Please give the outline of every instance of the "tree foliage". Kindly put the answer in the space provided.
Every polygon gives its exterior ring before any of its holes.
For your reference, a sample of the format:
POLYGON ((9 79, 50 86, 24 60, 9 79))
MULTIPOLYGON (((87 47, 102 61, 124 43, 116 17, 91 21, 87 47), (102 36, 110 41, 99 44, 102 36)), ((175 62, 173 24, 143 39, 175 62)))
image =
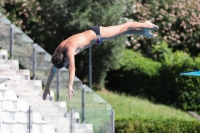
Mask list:
POLYGON ((198 0, 154 0, 144 1, 138 0, 138 2, 134 3, 133 10, 127 9, 126 12, 125 17, 132 19, 136 21, 149 20, 156 24, 160 27, 158 31, 158 35, 157 39, 152 39, 154 40, 145 39, 144 41, 143 37, 138 37, 136 41, 129 39, 133 46, 137 46, 139 42, 139 47, 137 47, 137 50, 141 50, 140 52, 148 56, 152 48, 152 44, 160 43, 158 42, 162 40, 163 40, 168 43, 171 48, 175 51, 180 50, 185 51, 189 53, 193 56, 196 56, 200 51, 200 31, 199 33, 200 27, 200 1, 198 0))

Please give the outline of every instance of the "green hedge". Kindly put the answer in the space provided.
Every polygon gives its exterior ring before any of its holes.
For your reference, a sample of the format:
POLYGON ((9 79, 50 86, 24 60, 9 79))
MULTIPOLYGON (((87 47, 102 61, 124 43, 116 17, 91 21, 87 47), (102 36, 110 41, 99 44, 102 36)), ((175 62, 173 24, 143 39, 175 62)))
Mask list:
POLYGON ((131 50, 124 50, 123 55, 119 61, 121 65, 120 69, 109 72, 106 79, 108 82, 106 87, 113 91, 129 94, 127 95, 133 95, 147 98, 155 103, 159 103, 168 105, 176 107, 185 110, 192 110, 200 113, 200 78, 198 77, 184 76, 180 76, 180 72, 196 70, 200 70, 200 57, 193 58, 188 54, 180 51, 172 52, 167 46, 167 44, 163 43, 154 48, 152 55, 157 55, 155 60, 150 59, 146 58, 139 54, 131 50))
POLYGON ((173 119, 141 119, 135 118, 137 119, 121 120, 116 120, 115 123, 115 133, 200 133, 200 122, 198 121, 188 121, 173 119))

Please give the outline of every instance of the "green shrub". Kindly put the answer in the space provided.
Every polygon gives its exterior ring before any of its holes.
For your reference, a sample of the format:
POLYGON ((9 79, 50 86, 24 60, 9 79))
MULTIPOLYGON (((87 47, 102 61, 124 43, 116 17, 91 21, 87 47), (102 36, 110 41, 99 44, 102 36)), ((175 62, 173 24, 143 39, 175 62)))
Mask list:
POLYGON ((124 92, 131 95, 142 95, 146 96, 147 90, 146 91, 147 86, 152 86, 149 84, 154 84, 152 78, 158 75, 158 71, 161 65, 160 63, 153 61, 150 59, 145 58, 141 55, 131 50, 124 50, 123 55, 120 59, 119 62, 121 66, 121 68, 117 70, 111 71, 108 73, 107 80, 108 82, 107 87, 114 90, 115 91, 124 92), (152 83, 148 82, 151 81, 152 79, 152 83))
POLYGON ((154 47, 154 50, 152 50, 152 55, 155 53, 158 61, 154 61, 150 59, 145 58, 141 55, 130 50, 124 50, 123 57, 119 61, 121 65, 121 68, 117 70, 109 72, 107 78, 108 83, 107 86, 110 90, 116 91, 124 93, 131 95, 134 95, 147 98, 152 101, 156 103, 160 103, 176 107, 187 111, 192 110, 200 113, 200 104, 198 104, 200 101, 200 78, 196 77, 186 76, 180 76, 180 72, 196 70, 200 69, 200 57, 193 58, 189 55, 181 51, 172 52, 168 47, 167 49, 167 44, 163 43, 162 44, 154 47))
POLYGON ((146 119, 137 118, 133 118, 129 119, 115 120, 115 133, 199 133, 200 131, 200 122, 198 121, 187 121, 175 119, 161 119, 157 118, 153 119, 146 119))
POLYGON ((198 59, 192 59, 188 54, 181 52, 178 51, 174 53, 169 55, 165 55, 164 59, 165 58, 162 62, 162 66, 160 70, 159 71, 159 75, 157 78, 159 81, 158 85, 160 85, 154 89, 155 93, 154 94, 156 97, 156 101, 159 102, 175 106, 184 110, 194 110, 200 112, 200 105, 198 104, 200 97, 199 92, 200 94, 200 88, 199 83, 200 85, 200 80, 198 77, 184 76, 180 76, 180 72, 195 70, 197 69, 197 64, 196 66, 195 60, 198 61, 198 59))

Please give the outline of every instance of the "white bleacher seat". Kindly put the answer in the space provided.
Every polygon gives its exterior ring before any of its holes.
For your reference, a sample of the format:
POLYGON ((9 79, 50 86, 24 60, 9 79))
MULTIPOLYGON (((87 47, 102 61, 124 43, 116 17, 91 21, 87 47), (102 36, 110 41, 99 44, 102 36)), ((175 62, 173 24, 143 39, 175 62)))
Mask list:
POLYGON ((26 124, 27 122, 27 115, 23 112, 16 112, 15 115, 15 120, 17 123, 26 124))
POLYGON ((5 84, 0 84, 0 91, 10 90, 9 89, 5 84))
POLYGON ((13 101, 19 101, 19 99, 18 99, 16 94, 14 90, 8 90, 6 91, 5 92, 5 99, 13 101))
POLYGON ((92 131, 93 131, 93 124, 86 124, 86 129, 92 131))
POLYGON ((9 124, 17 123, 12 119, 12 118, 10 113, 8 112, 1 112, 1 115, 2 123, 9 124))
MULTIPOLYGON (((1 84, 11 79, 7 78, 0 78, 0 84, 1 84)), ((2 61, 5 62, 3 61, 5 60, 0 60, 0 64, 2 61)))
POLYGON ((33 112, 33 123, 38 124, 45 124, 46 122, 42 120, 42 118, 39 112, 33 112))
POLYGON ((3 96, 0 90, 0 101, 2 101, 6 100, 3 96))
POLYGON ((33 129, 32 133, 41 133, 41 132, 37 124, 33 124, 32 130, 33 129))
POLYGON ((75 124, 75 132, 78 133, 93 133, 94 132, 93 129, 93 125, 91 124, 75 124))
POLYGON ((0 133, 11 133, 11 129, 9 128, 7 124, 2 124, 1 126, 2 128, 2 132, 0 133))
POLYGON ((17 104, 17 110, 25 112, 27 112, 27 111, 29 108, 28 103, 25 101, 18 101, 17 104))
POLYGON ((44 125, 43 126, 43 132, 41 133, 56 133, 54 128, 52 124, 46 124, 44 125))
POLYGON ((12 112, 16 112, 17 110, 17 108, 16 110, 12 101, 3 101, 2 104, 2 110, 5 111, 12 112))
POLYGON ((79 112, 75 112, 75 115, 74 115, 76 123, 80 123, 80 117, 79 112))
POLYGON ((93 130, 87 130, 84 132, 89 133, 94 133, 93 130))
POLYGON ((75 129, 75 133, 87 133, 82 129, 75 129))
POLYGON ((12 133, 26 133, 26 132, 22 124, 13 124, 12 127, 12 133))

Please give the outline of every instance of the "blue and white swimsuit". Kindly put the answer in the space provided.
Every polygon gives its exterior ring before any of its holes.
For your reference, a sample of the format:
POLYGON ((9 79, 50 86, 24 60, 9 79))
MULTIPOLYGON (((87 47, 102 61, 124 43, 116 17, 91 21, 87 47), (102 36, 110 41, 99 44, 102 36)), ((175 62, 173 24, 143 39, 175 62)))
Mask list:
POLYGON ((103 41, 100 34, 100 30, 99 26, 94 26, 90 28, 90 29, 94 31, 97 37, 96 42, 96 43, 100 45, 103 41))

